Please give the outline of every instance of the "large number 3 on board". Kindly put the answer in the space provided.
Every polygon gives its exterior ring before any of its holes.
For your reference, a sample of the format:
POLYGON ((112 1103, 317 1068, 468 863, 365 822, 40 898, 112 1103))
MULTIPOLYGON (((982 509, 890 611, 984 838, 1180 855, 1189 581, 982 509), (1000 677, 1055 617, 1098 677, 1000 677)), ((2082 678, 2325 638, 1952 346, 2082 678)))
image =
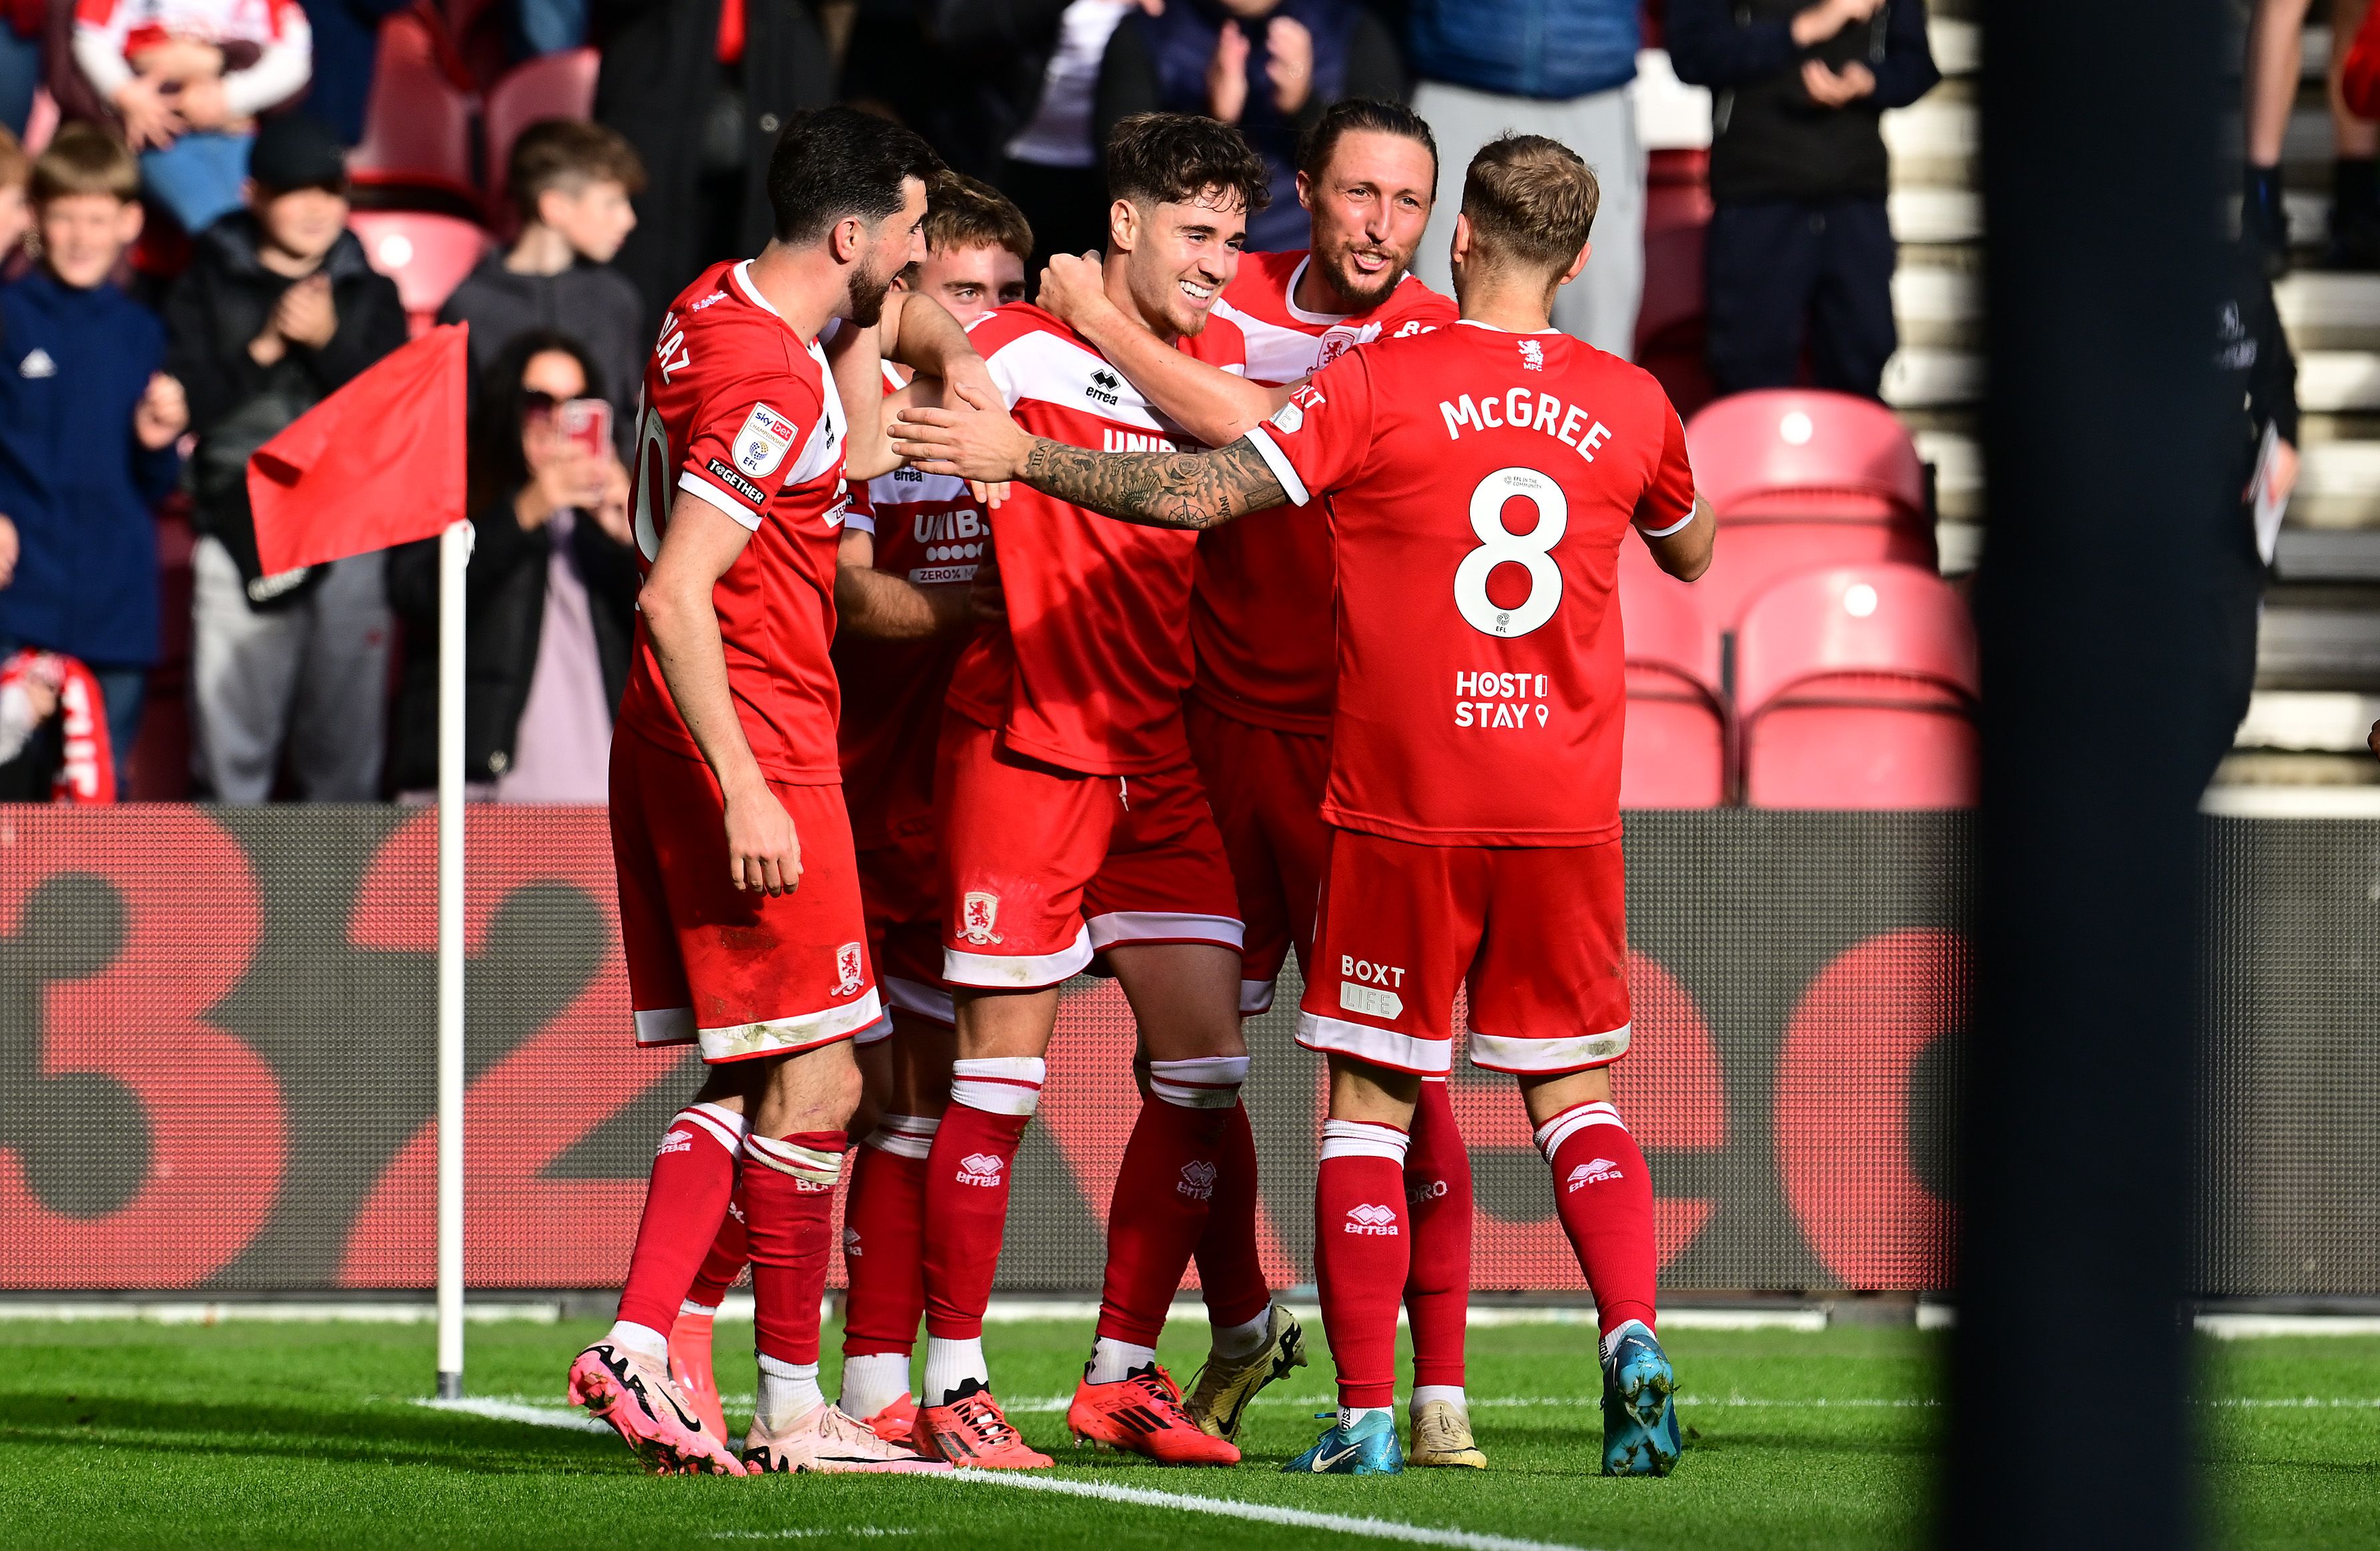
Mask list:
POLYGON ((1508 639, 1528 634, 1549 620, 1562 598, 1562 577, 1549 552, 1566 533, 1567 496, 1558 482, 1540 472, 1518 466, 1500 469, 1486 476, 1473 491, 1469 509, 1470 522, 1481 543, 1467 555, 1455 571, 1454 593, 1457 608, 1466 622, 1483 633, 1508 639), (1509 563, 1524 567, 1529 577, 1529 592, 1509 610, 1495 604, 1487 592, 1489 575, 1498 566, 1509 563), (1507 501, 1517 498, 1527 501, 1538 519, 1531 532, 1516 535, 1504 527, 1502 514, 1507 501))

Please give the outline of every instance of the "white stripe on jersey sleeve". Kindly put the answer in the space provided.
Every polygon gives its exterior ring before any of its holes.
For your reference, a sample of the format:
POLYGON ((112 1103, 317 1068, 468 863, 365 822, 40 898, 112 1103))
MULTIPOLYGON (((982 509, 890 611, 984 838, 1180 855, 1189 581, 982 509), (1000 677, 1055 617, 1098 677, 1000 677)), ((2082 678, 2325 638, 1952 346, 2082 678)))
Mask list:
POLYGON ((761 515, 695 470, 681 470, 679 488, 712 505, 749 531, 757 532, 761 525, 761 515))
POLYGON ((1682 531, 1691 524, 1694 517, 1694 510, 1691 506, 1685 515, 1675 523, 1658 529, 1640 528, 1640 532, 1648 539, 1665 538, 1682 531))
MULTIPOLYGON (((1322 336, 1253 316, 1225 301, 1218 301, 1213 313, 1240 326, 1245 339, 1246 377, 1269 386, 1299 381, 1316 370, 1322 336)), ((1377 334, 1375 325, 1363 333, 1377 334)))
POLYGON ((1275 475, 1294 505, 1303 507, 1310 504, 1311 496, 1293 466, 1270 435, 1267 426, 1260 423, 1244 434, 1275 475))
POLYGON ((1196 440, 1170 420, 1160 418, 1123 374, 1098 354, 1047 332, 1025 334, 995 351, 987 363, 1013 409, 1026 398, 1196 445, 1196 440), (1094 382, 1094 374, 1103 372, 1117 381, 1112 390, 1094 382), (1111 395, 1118 401, 1112 405, 1090 396, 1094 390, 1111 395))

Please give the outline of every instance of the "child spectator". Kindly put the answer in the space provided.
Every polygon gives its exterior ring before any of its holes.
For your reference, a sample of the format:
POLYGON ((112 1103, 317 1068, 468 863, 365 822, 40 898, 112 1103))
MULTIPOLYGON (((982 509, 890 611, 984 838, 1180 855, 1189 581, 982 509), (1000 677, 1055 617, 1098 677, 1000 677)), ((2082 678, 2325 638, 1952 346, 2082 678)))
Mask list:
POLYGON ((238 205, 258 114, 290 101, 306 89, 311 71, 311 29, 298 0, 78 0, 73 38, 74 61, 97 93, 122 119, 127 138, 139 153, 146 189, 194 237, 238 205))
MULTIPOLYGON (((628 476, 608 446, 598 455, 559 434, 556 410, 572 399, 595 396, 601 382, 583 346, 557 331, 531 330, 517 336, 497 357, 483 381, 470 432, 468 507, 477 536, 467 588, 465 769, 472 799, 507 802, 601 803, 607 800, 611 729, 629 667, 638 578, 628 519, 628 476)), ((401 798, 434 794, 437 744, 438 540, 433 537, 391 550, 387 574, 392 603, 407 625, 405 666, 392 719, 391 785, 401 798)))
POLYGON ((1707 359, 1720 394, 1796 385, 1806 343, 1812 381, 1819 387, 1875 397, 1897 340, 1889 287, 1898 254, 1888 219, 1888 156, 1878 127, 1882 111, 1913 104, 1940 79, 1927 48, 1925 0, 1670 0, 1665 38, 1680 79, 1714 89, 1715 128, 1708 176, 1715 208, 1706 248, 1707 359))
POLYGON ((30 163, 15 133, 0 125, 0 282, 17 277, 25 238, 32 225, 28 195, 30 163))
POLYGON ((262 575, 244 477, 249 456, 306 410, 407 339, 407 319, 395 283, 372 270, 346 224, 345 150, 330 128, 302 116, 273 116, 261 128, 251 156, 248 210, 225 217, 202 236, 167 305, 171 371, 186 385, 199 443, 193 475, 195 529, 191 698, 194 774, 217 800, 253 803, 268 800, 286 751, 291 779, 308 801, 373 801, 380 792, 390 623, 380 553, 285 574, 262 575))
POLYGON ((625 458, 633 443, 633 414, 650 339, 638 289, 609 263, 638 222, 630 201, 646 185, 643 165, 625 138, 593 123, 556 119, 532 125, 516 139, 510 155, 506 188, 521 221, 520 235, 507 251, 490 255, 453 293, 440 312, 440 323, 468 322, 474 386, 510 343, 527 330, 562 331, 583 344, 614 410, 614 433, 625 458))
POLYGON ((160 322, 110 282, 111 273, 141 227, 138 169, 126 149, 95 125, 63 128, 31 169, 31 193, 42 247, 41 267, 0 289, 0 512, 11 528, 17 556, 0 602, 0 648, 33 647, 80 658, 96 676, 120 778, 139 726, 147 670, 159 654, 159 581, 153 508, 173 488, 180 468, 175 444, 189 420, 182 388, 159 371, 166 342, 160 322))

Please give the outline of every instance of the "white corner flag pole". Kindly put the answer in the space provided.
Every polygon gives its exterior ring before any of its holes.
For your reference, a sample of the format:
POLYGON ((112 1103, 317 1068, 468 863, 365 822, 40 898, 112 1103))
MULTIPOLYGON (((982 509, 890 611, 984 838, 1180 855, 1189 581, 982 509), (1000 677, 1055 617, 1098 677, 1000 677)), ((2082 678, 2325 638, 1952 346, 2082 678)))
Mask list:
POLYGON ((464 743, 466 580, 473 536, 469 522, 458 519, 441 533, 438 686, 436 1058, 437 1161, 436 1214, 437 1397, 444 1400, 462 1397, 464 1350, 464 1124, 465 1056, 464 943, 464 743))

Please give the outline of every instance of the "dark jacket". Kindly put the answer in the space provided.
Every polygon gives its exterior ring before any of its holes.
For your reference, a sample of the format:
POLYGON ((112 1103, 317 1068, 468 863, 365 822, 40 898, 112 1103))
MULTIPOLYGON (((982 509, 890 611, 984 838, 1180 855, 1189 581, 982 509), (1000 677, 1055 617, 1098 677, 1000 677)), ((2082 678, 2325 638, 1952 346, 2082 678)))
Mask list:
MULTIPOLYGON (((511 766, 520 718, 528 702, 540 647, 552 547, 551 529, 522 530, 512 507, 517 486, 479 514, 467 577, 465 776, 468 781, 494 781, 511 766)), ((404 664, 390 722, 390 782, 393 792, 430 789, 437 785, 437 703, 438 539, 400 545, 389 554, 387 581, 391 605, 406 625, 404 664)), ((587 590, 605 690, 615 714, 629 668, 638 578, 634 554, 584 517, 573 524, 569 541, 574 560, 587 590)))
POLYGON ((1714 136, 1708 176, 1714 202, 1883 200, 1888 191, 1888 159, 1879 128, 1880 113, 1916 102, 1940 79, 1927 43, 1925 0, 1890 0, 1866 23, 1848 26, 1831 39, 1804 49, 1793 43, 1789 25, 1805 0, 1669 0, 1664 35, 1680 79, 1713 89, 1714 136), (1813 57, 1838 70, 1855 59, 1875 74, 1877 89, 1866 98, 1833 109, 1812 102, 1800 78, 1803 62, 1813 57))
POLYGON ((0 512, 16 523, 21 549, 13 582, 0 592, 0 632, 17 641, 111 666, 147 665, 158 657, 160 589, 153 508, 172 489, 180 463, 172 446, 152 453, 133 434, 133 413, 165 353, 164 331, 158 319, 111 284, 82 291, 38 270, 0 289, 0 512))
POLYGON ((709 264, 729 257, 757 254, 771 235, 772 220, 765 186, 767 165, 783 122, 793 111, 827 105, 834 98, 833 65, 809 6, 801 0, 746 0, 746 40, 738 78, 742 201, 736 230, 716 235, 702 228, 704 146, 710 110, 731 78, 716 59, 720 0, 593 0, 589 39, 603 51, 593 116, 631 141, 649 173, 647 189, 634 200, 639 223, 614 261, 645 302, 644 338, 652 338, 663 309, 709 264), (731 251, 715 250, 721 239, 732 240, 731 251))
MULTIPOLYGON (((1286 250, 1309 245, 1310 221, 1295 195, 1295 154, 1299 137, 1330 104, 1347 95, 1400 100, 1405 93, 1405 73, 1393 40, 1378 19, 1349 0, 1286 0, 1267 17, 1240 23, 1251 44, 1247 61, 1248 95, 1238 128, 1268 165, 1270 205, 1250 216, 1248 247, 1261 250, 1286 250), (1274 15, 1303 23, 1314 40, 1313 88, 1297 115, 1284 117, 1274 105, 1266 73, 1269 58, 1264 31, 1274 15)), ((1094 133, 1103 145, 1116 122, 1135 113, 1162 111, 1203 115, 1208 110, 1206 73, 1230 13, 1215 0, 1173 0, 1159 17, 1134 10, 1113 32, 1103 58, 1094 108, 1094 133)))
POLYGON ((304 112, 334 128, 350 146, 360 140, 377 58, 378 30, 384 18, 409 7, 413 0, 301 0, 311 30, 312 63, 310 81, 304 99, 304 112))
POLYGON ((168 365, 188 391, 194 431, 200 441, 195 470, 194 528, 225 543, 249 582, 257 580, 252 519, 240 469, 249 454, 278 427, 330 394, 407 341, 409 330, 395 282, 372 270, 353 233, 343 233, 319 267, 331 282, 337 329, 322 349, 292 347, 271 367, 257 364, 248 348, 293 280, 266 268, 259 259, 259 228, 254 215, 242 210, 222 218, 197 239, 189 264, 167 300, 168 365))
POLYGON ((1066 0, 862 0, 844 55, 840 99, 881 103, 923 135, 954 170, 996 184, 1002 171, 1005 145, 1036 109, 1066 0))
POLYGON ((1408 59, 1415 76, 1493 93, 1543 100, 1566 100, 1617 88, 1634 79, 1641 31, 1637 0, 1414 0, 1409 25, 1408 59))
POLYGON ((642 383, 643 363, 651 342, 636 287, 612 266, 580 263, 552 276, 517 274, 505 269, 502 253, 492 253, 461 283, 439 312, 440 324, 467 323, 469 326, 470 380, 475 389, 490 364, 514 338, 529 330, 558 330, 584 345, 600 372, 601 394, 613 407, 615 440, 625 462, 632 458, 635 410, 642 383))

